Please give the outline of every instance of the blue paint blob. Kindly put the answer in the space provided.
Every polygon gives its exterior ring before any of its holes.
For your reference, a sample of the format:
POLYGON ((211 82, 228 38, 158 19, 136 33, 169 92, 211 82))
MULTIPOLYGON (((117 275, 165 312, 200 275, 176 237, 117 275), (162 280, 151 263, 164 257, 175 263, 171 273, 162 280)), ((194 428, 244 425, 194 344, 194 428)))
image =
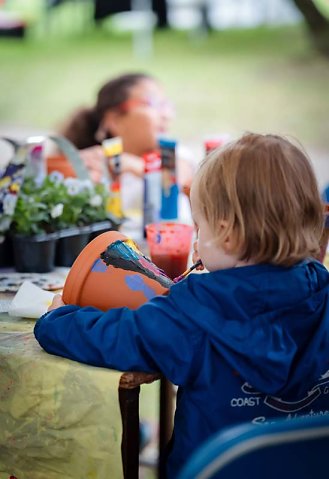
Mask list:
POLYGON ((99 257, 94 263, 92 266, 91 271, 92 272, 105 272, 107 270, 107 266, 99 257))
POLYGON ((125 281, 128 287, 133 291, 139 291, 143 293, 147 300, 149 300, 158 294, 153 290, 153 289, 149 287, 141 276, 134 274, 135 275, 130 275, 125 277, 125 281))

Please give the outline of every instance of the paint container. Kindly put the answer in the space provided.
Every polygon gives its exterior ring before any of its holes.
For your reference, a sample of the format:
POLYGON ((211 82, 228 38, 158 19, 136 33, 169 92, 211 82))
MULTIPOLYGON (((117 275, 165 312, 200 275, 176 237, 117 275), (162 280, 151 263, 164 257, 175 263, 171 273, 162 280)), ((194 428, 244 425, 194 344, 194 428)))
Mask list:
POLYGON ((124 307, 135 309, 155 296, 167 293, 169 287, 173 284, 171 280, 140 252, 136 244, 124 235, 116 231, 109 231, 98 236, 85 247, 73 264, 64 286, 63 293, 63 299, 66 304, 74 304, 82 306, 93 306, 105 311, 111 308, 124 307))
POLYGON ((213 151, 218 148, 222 146, 229 141, 229 135, 225 134, 221 135, 209 136, 204 139, 204 151, 206 156, 213 151))
POLYGON ((161 200, 161 158, 159 150, 143 155, 144 165, 144 183, 143 206, 143 229, 144 239, 146 236, 146 232, 145 228, 146 224, 157 222, 160 220, 161 200))
POLYGON ((190 225, 180 223, 164 222, 150 224, 146 226, 147 237, 147 241, 152 261, 172 279, 176 278, 180 275, 187 269, 188 259, 190 252, 194 228, 190 225))
POLYGON ((33 177, 36 183, 40 185, 43 181, 47 173, 46 163, 44 155, 44 137, 29 137, 26 142, 26 177, 33 177))
POLYGON ((110 177, 110 198, 107 205, 107 211, 120 218, 124 216, 122 211, 121 188, 120 180, 121 170, 121 157, 123 149, 122 143, 122 139, 119 137, 115 137, 113 138, 107 139, 102 142, 103 151, 106 158, 108 172, 110 177))
POLYGON ((161 203, 160 217, 164 220, 176 220, 178 217, 178 198, 179 190, 176 175, 176 140, 160 138, 158 142, 161 156, 162 178, 161 203))

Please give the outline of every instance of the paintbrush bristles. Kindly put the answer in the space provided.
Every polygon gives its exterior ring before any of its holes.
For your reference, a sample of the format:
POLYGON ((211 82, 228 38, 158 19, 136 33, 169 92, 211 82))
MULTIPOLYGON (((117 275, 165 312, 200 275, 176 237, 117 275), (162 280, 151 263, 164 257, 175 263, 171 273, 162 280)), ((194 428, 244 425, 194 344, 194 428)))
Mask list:
POLYGON ((199 260, 189 268, 183 273, 179 276, 173 279, 173 282, 176 283, 178 282, 187 276, 189 273, 202 264, 202 262, 203 261, 199 260))

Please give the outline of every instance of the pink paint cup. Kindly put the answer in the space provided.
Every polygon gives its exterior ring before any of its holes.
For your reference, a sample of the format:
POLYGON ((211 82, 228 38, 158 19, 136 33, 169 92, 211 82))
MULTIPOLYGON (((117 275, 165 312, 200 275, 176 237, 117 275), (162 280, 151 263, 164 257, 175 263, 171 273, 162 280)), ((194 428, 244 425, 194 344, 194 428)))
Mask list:
POLYGON ((191 247, 193 232, 194 228, 190 225, 179 223, 169 222, 146 224, 146 236, 150 254, 152 261, 172 279, 183 273, 187 268, 188 259, 191 247))

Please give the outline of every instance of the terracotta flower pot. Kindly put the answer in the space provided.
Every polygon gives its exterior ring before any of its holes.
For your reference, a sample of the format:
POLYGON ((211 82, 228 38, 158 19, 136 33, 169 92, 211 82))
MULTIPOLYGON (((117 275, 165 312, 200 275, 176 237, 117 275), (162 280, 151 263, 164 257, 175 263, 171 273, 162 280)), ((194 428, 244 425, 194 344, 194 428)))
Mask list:
POLYGON ((94 306, 102 310, 124 306, 135 309, 156 295, 165 294, 173 282, 147 258, 134 249, 135 244, 124 235, 116 231, 109 231, 98 236, 85 247, 73 264, 66 281, 63 292, 63 299, 66 304, 76 304, 82 306, 94 306))
POLYGON ((65 177, 76 177, 76 174, 73 167, 67 159, 64 154, 60 154, 56 155, 52 155, 47 157, 47 168, 48 174, 54 171, 58 171, 62 173, 65 177))

